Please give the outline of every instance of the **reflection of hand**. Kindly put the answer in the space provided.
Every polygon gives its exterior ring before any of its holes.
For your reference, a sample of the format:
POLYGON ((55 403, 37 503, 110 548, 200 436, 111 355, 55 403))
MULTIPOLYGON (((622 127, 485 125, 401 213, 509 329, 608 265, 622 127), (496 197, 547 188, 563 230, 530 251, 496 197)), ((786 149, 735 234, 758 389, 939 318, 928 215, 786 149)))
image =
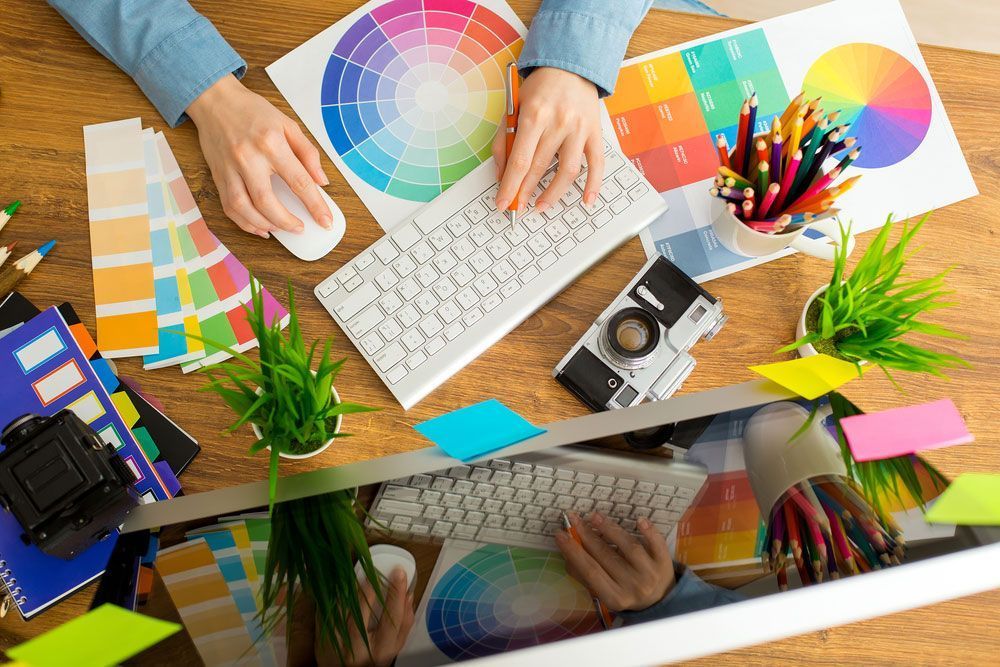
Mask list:
POLYGON ((522 207, 558 153, 559 165, 556 176, 536 201, 536 211, 543 212, 567 192, 580 172, 584 155, 589 169, 583 197, 584 204, 589 206, 596 201, 603 175, 603 141, 601 132, 600 105, 595 84, 573 73, 552 67, 538 67, 528 76, 520 88, 518 128, 509 161, 506 156, 506 125, 501 120, 493 147, 500 187, 497 196, 497 209, 504 210, 520 191, 522 207))
MULTIPOLYGON (((339 664, 336 651, 328 642, 316 643, 316 663, 319 667, 342 664, 348 667, 384 667, 390 665, 401 650, 414 623, 414 598, 407 590, 408 585, 405 573, 400 567, 392 572, 389 585, 385 591, 385 608, 376 626, 367 632, 368 649, 362 636, 353 620, 349 618, 351 651, 344 651, 346 662, 339 664)), ((378 602, 373 588, 367 580, 361 587, 364 628, 370 628, 373 609, 378 602)), ((317 631, 317 639, 321 634, 317 631)))
POLYGON ((570 514, 570 520, 581 538, 582 547, 565 531, 556 532, 556 542, 566 561, 569 573, 586 587, 613 611, 644 609, 661 600, 674 585, 674 568, 668 545, 660 532, 645 518, 638 520, 638 526, 642 540, 636 539, 615 522, 599 513, 592 513, 586 522, 575 514, 570 514))
POLYGON ((225 213, 244 231, 267 238, 270 231, 278 228, 294 232, 303 230, 303 223, 282 205, 272 190, 270 179, 272 174, 278 174, 302 201, 317 223, 329 229, 334 219, 315 185, 326 185, 329 181, 322 171, 318 151, 294 122, 259 95, 247 89, 234 76, 225 76, 207 89, 188 107, 187 112, 198 128, 199 141, 217 187, 225 213))

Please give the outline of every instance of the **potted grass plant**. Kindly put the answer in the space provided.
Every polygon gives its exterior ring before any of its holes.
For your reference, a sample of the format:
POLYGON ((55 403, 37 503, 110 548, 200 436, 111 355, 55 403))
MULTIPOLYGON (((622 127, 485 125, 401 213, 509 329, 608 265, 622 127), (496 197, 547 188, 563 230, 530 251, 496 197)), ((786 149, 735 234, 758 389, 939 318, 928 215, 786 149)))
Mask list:
MULTIPOLYGON (((891 372, 896 370, 927 373, 944 378, 946 370, 967 364, 963 359, 949 353, 928 349, 907 338, 911 334, 953 339, 963 337, 941 326, 918 319, 926 314, 954 304, 942 300, 951 293, 944 289, 944 280, 950 269, 928 278, 911 280, 903 273, 908 259, 915 251, 910 248, 911 241, 927 220, 927 215, 915 224, 904 223, 901 238, 894 246, 888 247, 892 223, 891 215, 850 274, 846 272, 846 243, 838 246, 835 252, 833 273, 830 282, 816 290, 806 303, 797 327, 798 340, 778 351, 785 352, 796 350, 803 356, 821 353, 854 363, 870 363, 881 368, 895 384, 891 372)), ((849 236, 849 230, 841 229, 844 240, 849 236)))

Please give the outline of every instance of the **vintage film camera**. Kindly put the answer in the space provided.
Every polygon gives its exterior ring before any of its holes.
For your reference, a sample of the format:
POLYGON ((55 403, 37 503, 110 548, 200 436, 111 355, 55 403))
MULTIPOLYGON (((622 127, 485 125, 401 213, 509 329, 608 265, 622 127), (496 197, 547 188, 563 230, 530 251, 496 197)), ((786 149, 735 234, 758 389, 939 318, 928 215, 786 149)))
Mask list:
POLYGON ((661 400, 673 394, 694 369, 695 361, 688 351, 700 337, 710 341, 728 319, 722 312, 722 303, 703 289, 664 257, 658 255, 651 259, 553 370, 554 377, 589 407, 596 411, 632 406, 647 400, 661 400))
POLYGON ((139 502, 134 488, 135 476, 111 445, 106 443, 71 410, 63 410, 53 416, 24 415, 8 424, 0 436, 0 442, 5 448, 0 455, 0 505, 16 517, 24 530, 23 540, 34 544, 45 553, 65 559, 71 559, 113 532, 139 502))

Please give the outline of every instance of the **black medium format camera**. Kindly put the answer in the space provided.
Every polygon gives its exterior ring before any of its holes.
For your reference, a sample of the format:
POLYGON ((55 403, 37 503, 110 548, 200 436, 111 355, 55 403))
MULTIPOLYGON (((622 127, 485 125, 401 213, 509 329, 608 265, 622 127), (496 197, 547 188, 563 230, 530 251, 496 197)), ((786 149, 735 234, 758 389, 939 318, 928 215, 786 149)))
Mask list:
POLYGON ((22 538, 26 543, 33 543, 46 554, 70 560, 113 532, 138 503, 134 474, 110 444, 106 443, 71 410, 62 410, 51 418, 31 414, 18 417, 4 428, 0 440, 5 449, 0 455, 0 504, 17 518, 24 531, 22 538))

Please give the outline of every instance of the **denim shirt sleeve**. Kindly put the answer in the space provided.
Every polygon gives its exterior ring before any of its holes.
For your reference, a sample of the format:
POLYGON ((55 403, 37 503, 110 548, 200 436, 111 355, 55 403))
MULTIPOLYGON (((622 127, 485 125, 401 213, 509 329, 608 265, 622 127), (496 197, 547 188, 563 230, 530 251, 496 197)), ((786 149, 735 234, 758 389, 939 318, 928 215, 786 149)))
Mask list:
POLYGON ((186 120, 185 110, 198 96, 219 79, 231 73, 240 78, 245 73, 246 63, 218 32, 210 21, 195 11, 186 0, 47 0, 50 4, 96 49, 134 79, 141 89, 172 128, 186 120))
POLYGON ((684 566, 678 565, 675 569, 676 583, 663 599, 647 608, 639 611, 627 611, 619 613, 625 625, 649 621, 720 606, 745 599, 741 594, 705 582, 684 566))
POLYGON ((544 0, 533 20, 518 65, 524 77, 537 67, 554 67, 575 73, 595 83, 602 98, 613 92, 623 58, 632 34, 650 7, 652 0, 544 0))

